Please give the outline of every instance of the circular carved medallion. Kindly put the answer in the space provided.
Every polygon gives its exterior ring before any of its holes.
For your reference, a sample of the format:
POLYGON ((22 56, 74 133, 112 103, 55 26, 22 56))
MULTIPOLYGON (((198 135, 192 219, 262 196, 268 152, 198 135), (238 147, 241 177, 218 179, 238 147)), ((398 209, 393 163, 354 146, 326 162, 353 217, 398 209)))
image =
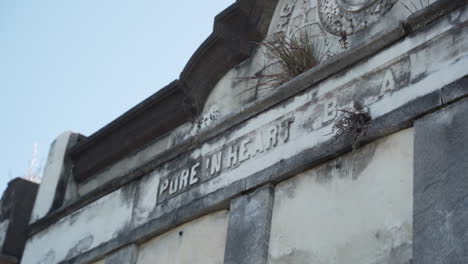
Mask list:
POLYGON ((386 13, 391 9, 398 0, 317 0, 319 9, 319 18, 324 28, 330 33, 339 36, 348 36, 356 33, 366 28, 371 24, 377 22, 386 13))

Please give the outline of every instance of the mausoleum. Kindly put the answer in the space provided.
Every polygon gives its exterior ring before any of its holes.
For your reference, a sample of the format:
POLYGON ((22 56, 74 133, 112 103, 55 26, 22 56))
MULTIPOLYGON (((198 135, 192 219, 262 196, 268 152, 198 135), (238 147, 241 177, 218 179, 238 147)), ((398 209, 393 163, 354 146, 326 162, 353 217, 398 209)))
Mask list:
MULTIPOLYGON (((92 135, 86 136, 73 132, 64 132, 52 143, 42 182, 39 186, 25 234, 25 248, 17 259, 23 264, 87 263, 102 264, 456 264, 468 264, 468 9, 466 0, 238 0, 215 17, 213 31, 193 55, 178 78, 92 135), (284 68, 293 71, 307 67, 293 76, 284 68)), ((5 221, 0 223, 0 239, 9 226, 5 221)))

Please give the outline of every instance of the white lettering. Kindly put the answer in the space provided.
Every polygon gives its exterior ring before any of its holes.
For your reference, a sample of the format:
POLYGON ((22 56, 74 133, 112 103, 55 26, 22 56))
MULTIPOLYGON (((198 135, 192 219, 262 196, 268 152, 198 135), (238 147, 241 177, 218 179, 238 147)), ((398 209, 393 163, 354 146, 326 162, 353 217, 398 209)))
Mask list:
POLYGON ((193 165, 190 171, 190 185, 192 185, 198 182, 200 180, 196 177, 197 173, 197 169, 200 165, 200 162, 198 162, 194 165, 193 165))
POLYGON ((169 184, 169 179, 165 179, 162 184, 160 191, 160 194, 163 193, 163 192, 168 190, 169 184))
POLYGON ((169 194, 173 194, 177 192, 178 188, 178 180, 180 179, 176 178, 170 181, 169 194))
POLYGON ((211 158, 211 162, 210 175, 212 175, 216 173, 219 173, 221 169, 222 155, 222 151, 218 151, 220 152, 213 154, 211 158))
POLYGON ((291 123, 294 122, 294 118, 290 118, 281 122, 282 131, 279 136, 282 142, 282 143, 286 143, 288 141, 289 137, 289 132, 291 123))
POLYGON ((228 161, 227 166, 229 168, 236 165, 238 160, 238 146, 236 145, 231 145, 228 150, 227 157, 228 161))
POLYGON ((189 171, 188 169, 184 169, 181 174, 180 179, 179 189, 183 189, 186 185, 187 187, 189 175, 189 171))
POLYGON ((394 90, 396 86, 396 83, 394 75, 392 70, 390 69, 388 69, 385 73, 384 78, 380 91, 380 95, 382 95, 386 93, 388 91, 394 90))
POLYGON ((251 141, 251 139, 249 138, 247 138, 241 141, 243 142, 240 143, 239 158, 239 162, 245 161, 246 160, 250 158, 250 152, 249 154, 247 146, 251 141))
POLYGON ((274 125, 270 127, 268 135, 267 143, 266 148, 267 150, 271 148, 271 147, 275 147, 277 143, 278 133, 278 129, 277 125, 274 125))
POLYGON ((336 102, 337 104, 336 98, 333 98, 326 101, 325 100, 324 110, 323 123, 325 123, 332 120, 336 117, 337 113, 336 108, 336 102))
POLYGON ((252 150, 252 156, 256 156, 258 152, 259 153, 262 153, 264 150, 264 146, 263 137, 261 131, 259 131, 256 136, 254 142, 252 150))

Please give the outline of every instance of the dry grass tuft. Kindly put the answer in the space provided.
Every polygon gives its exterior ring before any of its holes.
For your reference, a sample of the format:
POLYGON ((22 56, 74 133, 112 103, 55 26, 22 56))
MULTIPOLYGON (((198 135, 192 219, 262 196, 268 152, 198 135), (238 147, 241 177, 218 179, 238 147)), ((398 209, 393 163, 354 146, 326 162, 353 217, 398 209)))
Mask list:
POLYGON ((409 11, 410 14, 413 14, 422 9, 430 5, 430 0, 409 0, 405 5, 404 1, 400 1, 400 3, 405 9, 409 11))
POLYGON ((359 103, 355 102, 353 107, 348 108, 344 109, 338 109, 342 114, 336 122, 333 127, 332 131, 335 140, 342 138, 351 142, 353 150, 358 148, 361 137, 365 135, 367 129, 371 122, 371 118, 368 112, 368 110, 363 108, 359 103))
POLYGON ((274 36, 257 45, 264 51, 267 62, 260 71, 255 74, 255 76, 241 77, 239 79, 251 81, 256 81, 256 86, 251 88, 263 88, 267 89, 275 88, 285 83, 295 77, 303 73, 322 62, 323 59, 332 56, 330 49, 330 44, 324 37, 311 37, 307 30, 303 30, 290 37, 283 35, 284 34, 274 36))

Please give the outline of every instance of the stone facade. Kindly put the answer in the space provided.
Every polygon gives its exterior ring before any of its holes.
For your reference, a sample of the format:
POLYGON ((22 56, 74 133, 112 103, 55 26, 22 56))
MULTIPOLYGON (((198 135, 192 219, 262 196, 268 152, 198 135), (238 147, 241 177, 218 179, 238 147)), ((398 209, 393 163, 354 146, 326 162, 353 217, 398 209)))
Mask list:
POLYGON ((124 263, 133 264, 160 263, 177 264, 190 263, 269 264, 336 263, 376 264, 385 263, 467 263, 468 242, 466 170, 468 151, 466 133, 468 122, 464 117, 468 92, 468 8, 465 1, 361 0, 239 0, 215 18, 214 31, 195 53, 181 73, 181 77, 88 138, 70 131, 58 137, 51 149, 44 180, 39 189, 22 263, 124 263), (278 87, 255 86, 250 76, 261 74, 269 59, 262 48, 249 43, 280 37, 293 38, 305 31, 318 50, 319 64, 278 87), (367 118, 358 136, 337 136, 337 125, 349 119, 345 111, 356 113, 358 105, 367 118))

